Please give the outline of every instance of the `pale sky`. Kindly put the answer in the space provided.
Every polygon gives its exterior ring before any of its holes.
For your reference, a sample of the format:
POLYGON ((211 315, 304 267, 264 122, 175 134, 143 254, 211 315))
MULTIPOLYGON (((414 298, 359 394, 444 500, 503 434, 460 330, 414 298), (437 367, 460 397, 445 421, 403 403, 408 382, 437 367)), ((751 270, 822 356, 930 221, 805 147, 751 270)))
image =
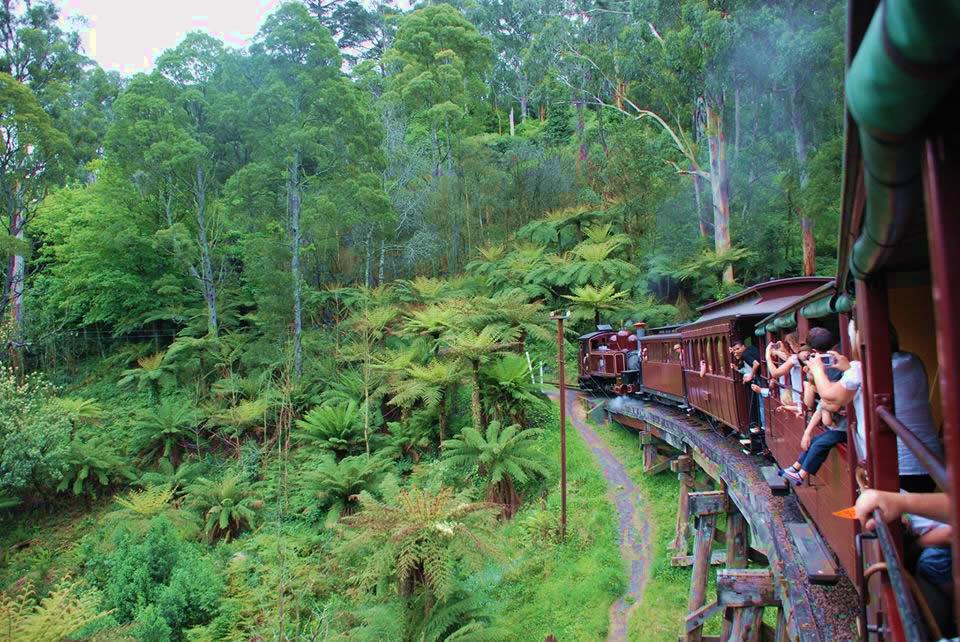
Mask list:
POLYGON ((279 0, 55 0, 61 8, 61 15, 71 29, 80 32, 85 53, 99 63, 103 69, 128 74, 151 70, 156 58, 165 50, 176 46, 188 32, 195 30, 205 31, 232 46, 244 47, 257 31, 267 15, 280 4, 279 0), (76 27, 68 22, 71 16, 85 16, 88 22, 86 27, 76 27))

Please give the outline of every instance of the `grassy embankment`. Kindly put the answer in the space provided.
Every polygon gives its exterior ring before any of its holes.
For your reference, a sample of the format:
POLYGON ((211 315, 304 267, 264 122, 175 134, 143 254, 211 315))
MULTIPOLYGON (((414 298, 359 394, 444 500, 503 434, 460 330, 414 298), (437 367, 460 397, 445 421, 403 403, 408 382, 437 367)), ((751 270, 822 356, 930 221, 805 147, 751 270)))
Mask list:
MULTIPOLYGON (((598 427, 599 434, 622 462, 643 496, 650 525, 652 567, 641 604, 632 612, 628 632, 630 642, 659 642, 677 637, 686 616, 691 572, 690 567, 675 567, 670 564, 671 553, 667 548, 674 538, 674 528, 679 497, 679 484, 675 474, 668 471, 657 475, 648 475, 643 472, 642 454, 639 449, 637 433, 614 423, 598 427)), ((705 626, 705 634, 716 635, 720 633, 720 619, 718 615, 705 626)), ((712 570, 707 596, 713 595, 716 566, 712 570)))
POLYGON ((567 422, 568 495, 568 536, 564 543, 551 541, 549 528, 540 529, 537 524, 550 520, 545 526, 554 527, 560 511, 559 472, 558 406, 551 404, 552 428, 543 439, 544 451, 550 464, 549 494, 545 501, 546 511, 542 509, 543 501, 533 501, 504 530, 516 557, 504 567, 503 580, 497 592, 501 615, 499 624, 508 632, 507 639, 541 642, 548 634, 554 634, 561 640, 604 640, 608 629, 610 605, 625 591, 627 578, 617 542, 617 520, 615 510, 607 497, 607 484, 598 465, 574 427, 567 422))

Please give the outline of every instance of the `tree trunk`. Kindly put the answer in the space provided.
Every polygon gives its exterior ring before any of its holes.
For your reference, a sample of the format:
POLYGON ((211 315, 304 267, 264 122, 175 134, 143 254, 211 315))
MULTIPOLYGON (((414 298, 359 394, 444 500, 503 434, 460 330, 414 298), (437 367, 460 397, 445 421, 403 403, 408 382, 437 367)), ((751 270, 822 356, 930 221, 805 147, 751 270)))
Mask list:
MULTIPOLYGON (((715 251, 719 254, 728 251, 731 247, 729 226, 730 216, 729 183, 728 169, 722 125, 722 116, 719 110, 708 104, 707 109, 707 132, 711 170, 710 175, 713 202, 715 251)), ((725 269, 723 275, 723 282, 729 284, 734 282, 733 265, 729 264, 725 269)))
POLYGON ((385 275, 385 239, 381 238, 381 243, 379 260, 378 275, 378 285, 382 285, 384 283, 385 275))
POLYGON ((581 165, 587 158, 587 148, 585 138, 585 105, 582 99, 576 100, 577 118, 577 122, 576 131, 579 150, 577 158, 576 169, 576 174, 579 179, 581 175, 581 165))
POLYGON ((515 136, 515 122, 514 109, 511 105, 509 116, 510 136, 513 137, 515 136))
POLYGON ((525 92, 520 96, 521 114, 521 122, 526 122, 528 115, 528 98, 525 92))
MULTIPOLYGON (((703 240, 709 237, 708 221, 709 215, 704 211, 702 195, 701 177, 695 173, 691 173, 691 177, 694 189, 695 205, 698 220, 700 236, 703 240)), ((693 170, 692 165, 690 170, 693 170)))
MULTIPOLYGON (((450 214, 451 228, 451 244, 450 259, 448 267, 449 274, 454 274, 457 268, 459 261, 459 255, 461 239, 460 221, 457 213, 451 208, 450 214)), ((445 124, 447 142, 447 168, 449 177, 453 180, 453 166, 451 136, 451 132, 448 120, 445 124)))
POLYGON ((294 304, 294 373, 298 377, 303 373, 302 353, 302 290, 300 258, 301 234, 300 222, 301 206, 301 188, 299 180, 300 166, 300 159, 299 152, 295 152, 288 169, 288 204, 290 216, 291 256, 291 270, 294 304))
POLYGON ((202 292, 208 311, 208 333, 212 336, 218 336, 219 325, 218 316, 216 285, 213 273, 211 250, 206 228, 206 198, 207 186, 206 175, 202 167, 197 166, 195 177, 195 210, 198 229, 198 243, 201 254, 201 272, 200 277, 202 292))
POLYGON ((798 168, 800 192, 796 212, 801 222, 803 245, 803 276, 813 276, 816 271, 816 248, 813 233, 813 221, 805 214, 802 203, 809 178, 807 164, 807 143, 803 129, 802 115, 798 103, 798 88, 794 79, 789 96, 791 112, 791 123, 794 135, 795 151, 798 168))
POLYGON ((741 97, 740 88, 735 89, 734 124, 735 129, 734 146, 735 154, 739 154, 741 127, 741 97))
MULTIPOLYGON (((9 284, 7 294, 10 307, 10 319, 13 325, 15 341, 19 343, 22 339, 23 307, 23 298, 25 279, 25 257, 19 254, 15 254, 10 258, 8 274, 9 284)), ((10 235, 19 240, 23 240, 25 223, 22 210, 15 202, 11 218, 10 235)))
POLYGON ((485 431, 482 415, 482 409, 480 385, 480 371, 479 373, 480 364, 478 360, 471 361, 473 384, 471 398, 471 408, 473 417, 474 425, 478 431, 485 431))
POLYGON ((372 287, 372 247, 371 243, 372 229, 368 229, 367 232, 365 242, 365 272, 364 283, 367 288, 372 287))
POLYGON ((447 418, 447 398, 451 392, 448 388, 441 396, 438 407, 438 421, 440 444, 441 451, 443 446, 443 442, 446 438, 447 418))

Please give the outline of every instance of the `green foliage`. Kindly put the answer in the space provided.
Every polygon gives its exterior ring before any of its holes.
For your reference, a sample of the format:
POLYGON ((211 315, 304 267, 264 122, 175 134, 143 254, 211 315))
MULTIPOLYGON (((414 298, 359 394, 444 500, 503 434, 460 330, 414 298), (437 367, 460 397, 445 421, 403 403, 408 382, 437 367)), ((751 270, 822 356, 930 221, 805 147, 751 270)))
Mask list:
POLYGON ((586 312, 586 318, 592 318, 596 326, 600 321, 600 314, 602 310, 616 310, 628 294, 622 291, 616 291, 616 287, 611 282, 600 287, 595 287, 588 285, 581 287, 573 288, 573 295, 563 295, 574 304, 580 318, 584 318, 586 312))
POLYGON ((342 516, 347 516, 356 512, 362 492, 373 492, 388 469, 388 462, 381 457, 362 455, 344 458, 338 461, 328 454, 317 467, 304 473, 300 482, 302 491, 314 499, 317 508, 325 510, 324 525, 329 528, 336 524, 342 516))
POLYGON ((70 637, 84 627, 107 614, 98 612, 99 596, 97 592, 83 589, 81 585, 68 577, 64 579, 45 597, 38 599, 30 582, 23 583, 16 594, 10 596, 0 591, 0 642, 59 642, 70 637))
POLYGON ((101 436, 90 440, 82 441, 76 438, 70 443, 69 450, 63 462, 62 478, 56 489, 57 493, 70 489, 73 495, 95 495, 98 487, 104 489, 122 479, 130 480, 136 477, 124 458, 106 437, 101 436))
POLYGON ((253 524, 257 510, 262 506, 262 501, 255 497, 256 486, 249 483, 238 473, 227 473, 221 480, 213 480, 202 477, 198 479, 187 488, 188 504, 203 517, 206 536, 211 541, 224 537, 229 538, 237 534, 245 527, 253 524))
POLYGON ((133 441, 135 451, 142 454, 146 461, 154 461, 160 458, 166 458, 176 465, 185 446, 191 443, 196 444, 199 439, 198 426, 200 418, 196 410, 181 398, 168 397, 163 399, 155 409, 140 411, 134 421, 133 428, 133 441))
POLYGON ((354 400, 343 403, 325 403, 310 410, 303 419, 297 420, 296 438, 306 445, 333 453, 338 459, 360 451, 363 445, 363 417, 359 406, 354 400))
POLYGON ((174 494, 174 490, 166 486, 152 486, 140 491, 130 491, 126 497, 117 498, 117 504, 131 513, 141 518, 152 519, 165 511, 174 494))
POLYGON ((223 587, 216 570, 208 558, 202 557, 196 547, 183 541, 166 518, 158 517, 152 520, 148 532, 141 538, 123 530, 118 534, 113 552, 106 559, 109 573, 103 588, 105 605, 112 609, 120 622, 137 621, 137 629, 156 636, 166 630, 160 622, 161 618, 177 638, 185 628, 209 621, 215 614, 223 587))
POLYGON ((400 597, 411 598, 424 591, 441 600, 450 596, 455 588, 455 569, 462 563, 476 563, 491 553, 495 530, 494 511, 488 504, 471 502, 466 496, 444 487, 436 493, 418 488, 400 491, 393 500, 378 501, 365 492, 361 496, 361 511, 345 520, 352 528, 350 545, 363 548, 368 555, 366 564, 355 580, 365 586, 375 585, 385 577, 394 577, 400 597))
POLYGON ((515 424, 503 428, 497 420, 487 426, 485 434, 472 427, 464 428, 460 437, 444 442, 444 456, 452 465, 476 472, 485 481, 488 501, 500 506, 505 516, 511 517, 521 503, 514 484, 523 484, 534 474, 545 475, 547 470, 542 454, 535 446, 541 431, 535 428, 522 429, 515 424))
POLYGON ((522 424, 526 414, 526 409, 534 404, 543 403, 544 400, 538 386, 533 383, 530 367, 524 356, 507 353, 488 364, 481 370, 484 400, 493 411, 494 416, 504 424, 508 419, 522 424))
POLYGON ((0 494, 12 498, 50 494, 61 481, 71 450, 72 424, 51 402, 55 390, 41 375, 30 375, 21 383, 13 372, 0 365, 0 494))

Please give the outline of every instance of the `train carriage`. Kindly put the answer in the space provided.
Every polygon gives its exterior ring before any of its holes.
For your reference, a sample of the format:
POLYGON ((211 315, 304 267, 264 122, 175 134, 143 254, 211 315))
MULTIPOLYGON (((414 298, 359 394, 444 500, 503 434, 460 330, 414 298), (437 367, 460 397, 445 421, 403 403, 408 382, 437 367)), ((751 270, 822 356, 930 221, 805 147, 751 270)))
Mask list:
POLYGON ((645 394, 675 404, 685 404, 685 392, 682 373, 681 350, 681 337, 678 324, 645 330, 639 341, 641 368, 640 390, 645 394))
POLYGON ((751 404, 756 402, 748 387, 743 384, 740 374, 732 368, 730 349, 734 341, 739 338, 745 340, 754 335, 754 325, 758 320, 791 304, 813 290, 824 285, 829 279, 814 277, 798 277, 761 283, 724 299, 699 308, 702 317, 679 329, 683 351, 683 369, 684 383, 688 404, 735 431, 747 434, 753 410, 751 404), (705 364, 705 372, 701 375, 701 363, 705 364))
MULTIPOLYGON (((816 475, 810 477, 808 483, 795 488, 795 493, 816 527, 834 552, 850 577, 856 577, 855 531, 853 522, 836 518, 834 513, 853 504, 856 498, 854 473, 856 466, 855 451, 845 443, 833 449, 816 475)), ((823 286, 763 319, 756 326, 755 335, 768 341, 782 340, 787 333, 796 333, 801 343, 806 341, 809 330, 815 326, 827 327, 835 338, 845 344, 840 328, 846 325, 853 305, 852 298, 837 291, 836 282, 832 280, 823 286)), ((807 417, 781 407, 793 404, 803 391, 794 389, 794 384, 788 376, 777 380, 769 380, 770 394, 765 403, 765 441, 771 455, 781 468, 791 466, 799 454, 799 445, 806 426, 807 417), (785 387, 791 391, 789 397, 781 395, 785 387)), ((853 430, 848 423, 848 434, 853 430)))

